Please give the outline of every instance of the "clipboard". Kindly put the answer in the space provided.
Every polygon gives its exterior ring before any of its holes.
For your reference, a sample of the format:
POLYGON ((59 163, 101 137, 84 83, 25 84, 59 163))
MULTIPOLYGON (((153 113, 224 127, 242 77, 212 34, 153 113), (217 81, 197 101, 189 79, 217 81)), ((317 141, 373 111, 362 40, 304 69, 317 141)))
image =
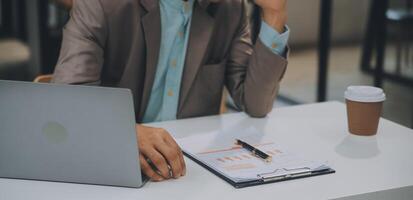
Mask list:
POLYGON ((201 161, 192 156, 188 153, 184 151, 183 150, 184 155, 191 159, 193 161, 200 165, 206 169, 210 172, 222 179, 234 187, 238 189, 248 187, 279 182, 297 179, 310 177, 323 175, 335 173, 335 170, 329 167, 318 170, 293 172, 293 173, 288 174, 271 176, 271 174, 269 174, 260 178, 257 178, 257 180, 244 181, 236 182, 227 177, 221 173, 217 171, 205 164, 201 161))
POLYGON ((252 127, 241 130, 220 130, 200 135, 194 135, 176 140, 182 149, 185 156, 189 158, 209 171, 227 182, 236 188, 241 188, 303 178, 334 173, 335 171, 326 163, 305 158, 272 141, 265 139, 260 131, 252 127), (249 149, 236 143, 240 140, 245 141, 250 146, 271 157, 270 163, 258 157, 249 149))

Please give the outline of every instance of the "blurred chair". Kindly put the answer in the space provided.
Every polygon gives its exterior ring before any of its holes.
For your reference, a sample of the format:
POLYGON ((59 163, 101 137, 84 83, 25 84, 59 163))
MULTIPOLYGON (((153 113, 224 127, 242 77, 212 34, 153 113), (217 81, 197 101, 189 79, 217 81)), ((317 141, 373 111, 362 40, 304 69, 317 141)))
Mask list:
POLYGON ((387 20, 389 25, 395 28, 394 33, 396 37, 396 73, 400 75, 402 72, 402 66, 409 67, 413 67, 413 59, 411 54, 411 50, 413 37, 412 38, 413 32, 413 11, 412 6, 413 0, 405 0, 405 8, 389 9, 386 14, 387 20))
MULTIPOLYGON (((384 5, 379 6, 378 3, 374 4, 371 9, 366 31, 363 47, 361 63, 361 70, 364 72, 375 75, 375 85, 382 88, 382 83, 385 79, 393 81, 404 86, 413 87, 413 77, 406 74, 409 71, 404 69, 413 65, 413 61, 411 53, 411 48, 413 40, 413 18, 413 0, 403 0, 403 5, 398 7, 390 8, 384 5), (392 40, 396 43, 396 57, 394 70, 385 70, 384 67, 385 49, 389 35, 396 37, 392 40), (372 63, 374 56, 376 61, 374 69, 372 63)), ((371 1, 375 3, 380 1, 371 1)))
MULTIPOLYGON (((403 76, 403 69, 409 68, 413 68, 413 53, 411 49, 413 45, 413 0, 404 0, 404 8, 399 8, 389 9, 386 14, 387 22, 389 26, 394 27, 393 33, 396 39, 396 67, 395 72, 397 76, 403 76)), ((413 128, 413 120, 411 126, 413 128)))
POLYGON ((25 7, 24 0, 0 0, 0 79, 13 80, 19 80, 17 81, 28 80, 30 70, 29 66, 31 57, 31 51, 27 42, 25 22, 25 14, 22 8, 25 7))
POLYGON ((52 79, 52 75, 50 74, 46 75, 43 75, 37 76, 33 82, 38 83, 50 83, 52 79))
POLYGON ((4 39, 0 41, 0 79, 15 80, 25 80, 28 75, 28 64, 30 57, 30 52, 28 46, 18 40, 14 39, 4 39))
POLYGON ((220 110, 220 114, 223 114, 227 112, 228 111, 227 104, 228 93, 226 89, 224 89, 221 102, 220 110))

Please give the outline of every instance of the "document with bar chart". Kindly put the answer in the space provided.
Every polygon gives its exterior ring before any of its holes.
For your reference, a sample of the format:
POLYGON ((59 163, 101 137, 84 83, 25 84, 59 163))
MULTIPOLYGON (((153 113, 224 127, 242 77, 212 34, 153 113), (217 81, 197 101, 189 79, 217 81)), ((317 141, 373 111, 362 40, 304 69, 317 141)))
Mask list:
POLYGON ((261 137, 262 135, 256 128, 251 128, 233 133, 226 131, 218 131, 200 135, 191 136, 176 140, 186 155, 193 160, 228 182, 238 188, 261 184, 288 180, 330 173, 335 172, 324 162, 308 160, 281 147, 272 141, 266 141, 261 137), (273 157, 271 162, 266 162, 262 159, 253 155, 250 151, 235 144, 235 139, 241 139, 251 144, 256 148, 273 157))

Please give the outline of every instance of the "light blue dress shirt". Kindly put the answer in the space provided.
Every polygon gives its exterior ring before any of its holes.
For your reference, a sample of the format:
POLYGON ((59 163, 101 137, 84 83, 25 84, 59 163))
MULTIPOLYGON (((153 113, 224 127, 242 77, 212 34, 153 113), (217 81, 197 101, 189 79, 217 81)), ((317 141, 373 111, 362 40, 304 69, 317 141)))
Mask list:
MULTIPOLYGON (((183 72, 190 29, 190 24, 193 10, 194 0, 183 1, 181 0, 160 0, 161 22, 162 37, 156 74, 149 101, 143 119, 143 123, 172 120, 176 119, 180 90, 181 81, 183 72)), ((288 27, 282 35, 264 22, 262 22, 259 38, 271 51, 279 55, 283 55, 289 38, 289 32, 288 27)))
POLYGON ((287 45, 290 33, 288 26, 285 27, 285 31, 281 34, 273 28, 266 23, 266 22, 262 21, 261 23, 261 27, 259 37, 263 44, 269 48, 276 54, 281 55, 283 56, 287 45))

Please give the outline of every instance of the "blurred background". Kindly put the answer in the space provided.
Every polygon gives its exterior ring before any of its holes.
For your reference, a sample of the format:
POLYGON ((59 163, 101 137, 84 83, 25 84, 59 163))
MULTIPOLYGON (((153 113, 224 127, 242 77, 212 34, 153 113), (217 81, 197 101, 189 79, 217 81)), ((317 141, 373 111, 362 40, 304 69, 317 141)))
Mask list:
MULTIPOLYGON (((384 117, 408 127, 413 127, 413 15, 412 0, 289 0, 289 26, 292 31, 290 42, 291 51, 287 73, 283 81, 278 101, 275 103, 277 107, 334 100, 344 102, 343 94, 348 85, 375 85, 383 88, 387 94, 387 100, 384 107, 384 117)), ((41 75, 51 74, 58 58, 63 27, 69 17, 71 0, 0 0, 0 79, 30 81, 41 75)))

